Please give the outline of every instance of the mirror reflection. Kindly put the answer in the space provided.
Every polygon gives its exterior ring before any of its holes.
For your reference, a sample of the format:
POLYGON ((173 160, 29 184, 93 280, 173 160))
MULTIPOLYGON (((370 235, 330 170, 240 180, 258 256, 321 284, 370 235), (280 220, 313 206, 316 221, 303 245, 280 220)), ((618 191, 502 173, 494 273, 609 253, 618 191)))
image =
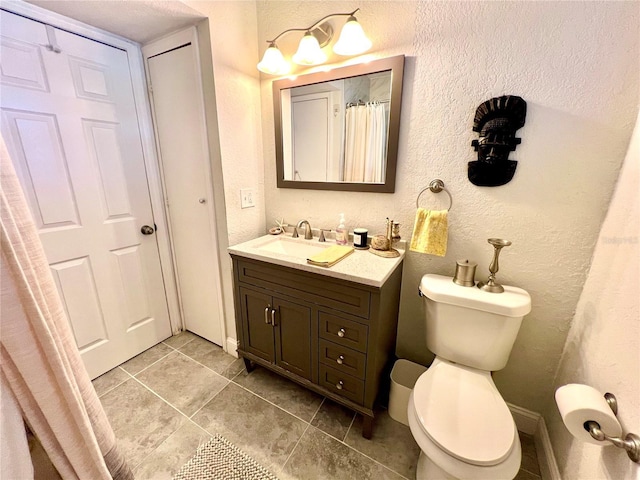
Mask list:
POLYGON ((395 177, 398 143, 404 57, 401 55, 296 77, 279 79, 273 83, 274 117, 276 145, 277 184, 279 188, 295 188, 393 193, 395 189, 395 177))
POLYGON ((291 132, 283 137, 284 178, 291 181, 384 183, 385 177, 388 139, 392 75, 391 69, 379 72, 281 90, 283 132, 291 132))

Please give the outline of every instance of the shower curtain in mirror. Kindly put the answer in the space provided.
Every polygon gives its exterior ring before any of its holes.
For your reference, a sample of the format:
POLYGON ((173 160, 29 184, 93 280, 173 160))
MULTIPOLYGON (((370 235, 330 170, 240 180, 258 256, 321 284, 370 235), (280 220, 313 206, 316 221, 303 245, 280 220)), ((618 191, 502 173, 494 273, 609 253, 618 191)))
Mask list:
POLYGON ((345 137, 345 153, 344 158, 343 181, 352 182, 383 183, 386 158, 386 135, 387 131, 385 105, 378 102, 371 102, 364 105, 354 105, 346 108, 345 137))
POLYGON ((133 479, 132 473, 116 443, 115 436, 83 364, 26 201, 2 137, 0 137, 0 212, 1 256, 0 344, 1 366, 0 376, 3 402, 0 414, 3 426, 10 424, 14 426, 7 437, 5 428, 0 443, 2 454, 2 478, 25 478, 30 469, 22 463, 31 462, 29 451, 25 447, 23 418, 39 440, 53 464, 64 479, 133 479))

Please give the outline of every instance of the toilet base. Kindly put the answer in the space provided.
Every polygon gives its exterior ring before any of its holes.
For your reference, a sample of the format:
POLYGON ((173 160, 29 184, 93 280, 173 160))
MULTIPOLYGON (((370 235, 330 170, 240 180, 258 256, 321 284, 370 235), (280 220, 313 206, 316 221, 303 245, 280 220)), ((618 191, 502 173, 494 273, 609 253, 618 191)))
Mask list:
POLYGON ((434 463, 421 451, 420 453, 416 470, 416 480, 458 480, 443 470, 434 463))
POLYGON ((515 441, 509 456, 501 463, 489 466, 479 466, 466 463, 452 457, 434 444, 422 430, 414 406, 414 391, 410 396, 408 411, 409 426, 413 435, 421 450, 416 471, 416 480, 513 480, 519 471, 521 459, 521 447, 514 422, 515 441), (444 465, 447 470, 442 469, 438 464, 444 465))

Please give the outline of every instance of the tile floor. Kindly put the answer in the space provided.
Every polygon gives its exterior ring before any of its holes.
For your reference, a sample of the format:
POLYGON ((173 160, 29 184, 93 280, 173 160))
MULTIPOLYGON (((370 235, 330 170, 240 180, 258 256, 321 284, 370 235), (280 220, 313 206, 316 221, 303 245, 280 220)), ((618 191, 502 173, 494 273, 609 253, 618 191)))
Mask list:
MULTIPOLYGON (((122 449, 138 480, 171 478, 194 453, 197 447, 216 433, 221 434, 283 480, 296 479, 414 479, 419 449, 407 427, 394 421, 382 410, 376 418, 373 439, 367 440, 361 436, 361 416, 260 367, 247 375, 243 362, 227 354, 219 347, 189 332, 185 332, 166 340, 93 381, 122 449)), ((532 436, 521 434, 523 452, 522 467, 516 480, 540 480, 540 472, 532 436)))

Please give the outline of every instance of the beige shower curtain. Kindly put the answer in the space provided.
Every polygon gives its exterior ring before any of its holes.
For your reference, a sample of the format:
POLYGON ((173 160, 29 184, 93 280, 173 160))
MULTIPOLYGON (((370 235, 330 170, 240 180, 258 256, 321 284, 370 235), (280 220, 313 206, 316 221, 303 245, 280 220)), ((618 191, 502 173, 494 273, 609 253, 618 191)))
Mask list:
POLYGON ((352 182, 382 183, 386 160, 386 143, 387 131, 385 106, 378 102, 371 102, 364 105, 354 105, 346 109, 345 134, 345 147, 343 177, 343 181, 352 182))
MULTIPOLYGON (((64 479, 134 479, 131 471, 117 447, 115 436, 82 362, 25 199, 3 140, 0 137, 1 274, 0 333, 0 354, 3 395, 15 400, 22 416, 41 443, 55 467, 64 479)), ((14 430, 10 437, 2 436, 0 447, 3 451, 16 451, 8 460, 3 453, 3 462, 22 462, 29 454, 19 447, 25 443, 14 430)), ((3 422, 15 424, 18 411, 10 408, 11 400, 0 409, 3 422)), ((4 464, 3 471, 11 472, 11 465, 4 464)))

